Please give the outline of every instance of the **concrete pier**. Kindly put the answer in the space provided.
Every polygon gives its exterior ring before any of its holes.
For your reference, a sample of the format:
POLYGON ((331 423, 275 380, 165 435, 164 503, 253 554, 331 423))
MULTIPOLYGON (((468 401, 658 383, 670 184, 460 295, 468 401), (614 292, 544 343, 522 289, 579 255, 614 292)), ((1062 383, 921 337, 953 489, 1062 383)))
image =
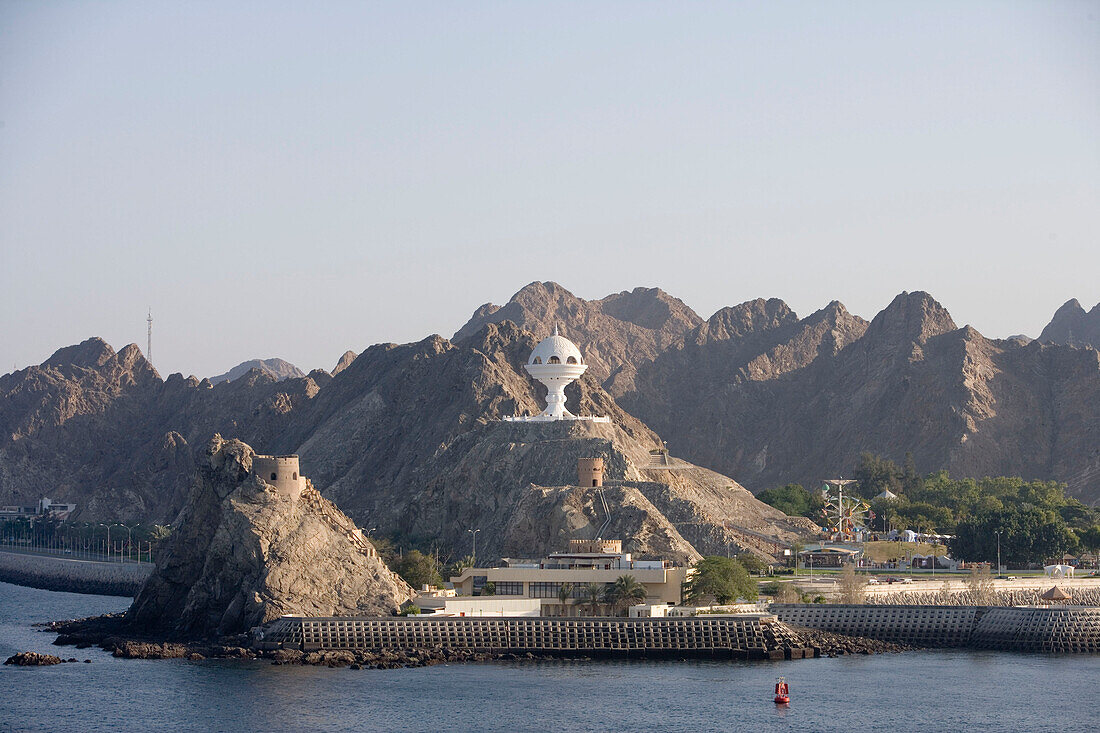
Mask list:
POLYGON ((754 616, 622 619, 618 618, 483 618, 459 617, 433 618, 313 618, 287 616, 277 620, 256 636, 254 646, 263 649, 288 648, 310 651, 325 649, 372 649, 443 648, 495 652, 530 652, 593 656, 706 657, 761 659, 784 659, 813 657, 814 649, 803 647, 801 639, 773 616, 754 616))
POLYGON ((1030 607, 894 605, 888 606, 838 604, 775 604, 770 609, 786 624, 853 636, 933 647, 970 647, 999 650, 1062 653, 1100 653, 1100 607, 1040 606, 1030 607))

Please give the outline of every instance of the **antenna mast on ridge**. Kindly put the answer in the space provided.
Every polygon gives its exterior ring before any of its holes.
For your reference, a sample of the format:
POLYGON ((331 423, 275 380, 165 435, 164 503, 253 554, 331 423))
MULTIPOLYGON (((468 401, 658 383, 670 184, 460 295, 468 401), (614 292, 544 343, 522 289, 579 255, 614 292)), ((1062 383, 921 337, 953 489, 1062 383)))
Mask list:
POLYGON ((148 312, 147 323, 147 347, 146 358, 149 363, 152 364, 151 353, 152 324, 153 320, 151 314, 151 307, 148 312))

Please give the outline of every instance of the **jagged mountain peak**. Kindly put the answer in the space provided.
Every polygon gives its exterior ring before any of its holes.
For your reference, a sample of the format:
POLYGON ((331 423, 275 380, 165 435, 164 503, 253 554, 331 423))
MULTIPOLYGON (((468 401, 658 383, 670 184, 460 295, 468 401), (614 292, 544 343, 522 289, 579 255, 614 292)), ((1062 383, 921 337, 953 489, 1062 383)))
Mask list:
POLYGON ((91 337, 78 344, 59 349, 40 366, 51 367, 74 366, 88 368, 99 368, 116 356, 114 349, 104 340, 98 337, 91 337))
POLYGON ((903 292, 893 299, 889 305, 874 317, 868 327, 866 337, 876 340, 883 338, 890 342, 905 340, 920 344, 931 338, 958 329, 949 312, 926 291, 903 292))
POLYGON ((1058 308, 1051 320, 1039 336, 1040 341, 1069 345, 1100 348, 1100 302, 1087 313, 1075 297, 1058 308))
POLYGON ((334 377, 348 367, 358 356, 355 351, 349 350, 342 354, 331 374, 334 377))
POLYGON ((304 372, 294 365, 284 360, 277 358, 270 358, 266 359, 254 359, 243 362, 224 373, 208 378, 212 384, 216 384, 234 380, 249 373, 252 369, 257 369, 271 376, 277 381, 306 376, 304 372))
POLYGON ((799 320, 794 311, 781 299, 772 298, 767 300, 758 298, 737 305, 722 308, 697 328, 694 342, 699 343, 740 338, 752 333, 771 330, 799 320))

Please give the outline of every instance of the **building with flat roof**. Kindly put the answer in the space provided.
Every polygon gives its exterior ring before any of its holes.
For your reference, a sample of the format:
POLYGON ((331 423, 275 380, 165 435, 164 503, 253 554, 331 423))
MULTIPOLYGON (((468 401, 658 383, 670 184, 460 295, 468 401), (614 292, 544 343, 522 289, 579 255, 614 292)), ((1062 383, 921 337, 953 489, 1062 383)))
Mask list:
POLYGON ((552 553, 538 560, 515 559, 505 558, 501 567, 485 568, 468 568, 450 579, 459 596, 480 596, 489 592, 498 597, 541 598, 544 615, 568 616, 593 615, 593 610, 588 602, 590 583, 609 588, 620 576, 629 575, 644 586, 647 593, 645 604, 680 604, 682 585, 692 571, 663 560, 634 560, 630 553, 621 552, 621 540, 599 540, 572 540, 568 551, 552 553), (566 604, 562 604, 559 594, 566 583, 571 589, 566 604))

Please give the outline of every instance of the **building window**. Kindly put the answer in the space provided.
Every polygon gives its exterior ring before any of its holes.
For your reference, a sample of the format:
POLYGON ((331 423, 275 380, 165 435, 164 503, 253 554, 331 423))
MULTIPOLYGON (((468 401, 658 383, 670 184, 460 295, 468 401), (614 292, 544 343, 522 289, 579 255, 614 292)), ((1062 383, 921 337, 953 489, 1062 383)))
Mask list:
POLYGON ((577 359, 573 356, 569 356, 567 359, 567 363, 570 364, 575 364, 577 363, 577 359))
POLYGON ((272 481, 277 480, 277 474, 274 472, 272 472, 270 477, 272 481))
POLYGON ((297 472, 294 472, 292 476, 293 481, 298 479, 298 475, 297 472))
POLYGON ((516 596, 523 595, 523 583, 515 581, 497 581, 495 584, 495 589, 496 595, 511 595, 516 596))
POLYGON ((550 582, 532 582, 528 584, 529 590, 529 597, 536 598, 556 598, 562 584, 550 582))
POLYGON ((557 356, 552 356, 548 359, 548 363, 553 364, 560 364, 560 358, 557 356))
POLYGON ((536 357, 532 360, 534 364, 542 364, 542 360, 541 357, 536 357))

